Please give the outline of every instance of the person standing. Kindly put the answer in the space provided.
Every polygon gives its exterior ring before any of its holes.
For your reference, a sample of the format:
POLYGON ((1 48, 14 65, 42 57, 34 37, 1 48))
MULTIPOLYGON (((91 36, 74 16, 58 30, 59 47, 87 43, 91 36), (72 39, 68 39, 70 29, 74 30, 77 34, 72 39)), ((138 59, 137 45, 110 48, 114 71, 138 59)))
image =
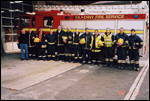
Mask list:
POLYGON ((114 35, 110 32, 110 28, 106 28, 106 31, 104 35, 104 45, 105 59, 106 65, 103 66, 107 66, 114 67, 112 66, 113 60, 113 52, 112 47, 114 47, 114 35))
POLYGON ((115 42, 114 40, 115 44, 117 44, 117 49, 118 63, 118 69, 119 69, 123 70, 124 68, 125 63, 126 61, 125 62, 126 58, 126 48, 128 44, 128 34, 127 36, 124 32, 124 28, 121 27, 119 30, 120 30, 120 33, 116 34, 115 38, 115 42))
POLYGON ((28 60, 28 43, 27 45, 28 41, 28 36, 25 32, 24 28, 22 28, 21 31, 20 35, 18 39, 19 39, 19 41, 21 52, 21 60, 24 60, 25 58, 26 55, 26 60, 28 60), (23 49, 25 49, 25 56, 23 50, 23 49))
POLYGON ((34 32, 33 32, 31 28, 30 27, 28 33, 27 31, 28 39, 28 47, 29 59, 35 59, 36 57, 36 51, 35 53, 36 49, 35 51, 35 45, 34 40, 36 36, 34 32))
POLYGON ((39 39, 38 46, 38 59, 36 60, 44 60, 45 62, 46 58, 46 52, 45 54, 46 47, 46 43, 47 41, 45 39, 46 35, 43 31, 43 27, 40 27, 39 31, 40 30, 36 35, 36 37, 40 38, 39 39))
POLYGON ((130 70, 136 69, 134 70, 139 71, 139 49, 142 48, 143 44, 143 40, 138 36, 135 34, 135 30, 133 29, 131 29, 131 35, 129 37, 129 52, 130 66, 131 66, 130 70))
POLYGON ((85 33, 81 35, 80 40, 80 42, 79 42, 82 46, 82 52, 83 50, 82 54, 83 52, 83 57, 82 64, 86 64, 86 54, 88 54, 88 64, 91 64, 91 45, 92 35, 93 34, 89 33, 89 29, 87 28, 85 28, 85 33))
POLYGON ((53 29, 50 29, 50 33, 46 35, 46 38, 44 39, 47 39, 47 54, 48 60, 47 58, 48 61, 52 59, 53 60, 55 60, 55 34, 53 33, 53 29))
POLYGON ((96 30, 94 31, 95 35, 93 35, 91 42, 91 56, 92 60, 91 58, 92 62, 92 64, 93 66, 95 62, 96 63, 97 61, 98 66, 100 66, 101 52, 101 46, 103 46, 103 44, 102 40, 104 40, 102 36, 98 33, 98 30, 96 30))
POLYGON ((64 37, 63 38, 64 43, 66 44, 65 47, 65 63, 66 61, 71 62, 72 61, 71 58, 72 58, 73 50, 72 44, 73 40, 73 33, 71 32, 69 27, 67 27, 67 32, 66 32, 64 37))
POLYGON ((59 24, 58 29, 56 32, 56 37, 55 35, 56 39, 56 48, 57 54, 56 59, 57 61, 60 60, 61 56, 62 57, 62 61, 64 61, 65 55, 64 57, 65 53, 65 50, 64 45, 65 47, 63 40, 62 35, 63 37, 65 32, 62 30, 60 25, 59 24))
POLYGON ((81 50, 81 45, 79 44, 80 38, 80 32, 78 31, 78 27, 77 29, 76 27, 75 32, 73 35, 73 39, 74 51, 74 63, 77 62, 81 62, 82 57, 81 50), (78 55, 79 53, 79 57, 78 55))

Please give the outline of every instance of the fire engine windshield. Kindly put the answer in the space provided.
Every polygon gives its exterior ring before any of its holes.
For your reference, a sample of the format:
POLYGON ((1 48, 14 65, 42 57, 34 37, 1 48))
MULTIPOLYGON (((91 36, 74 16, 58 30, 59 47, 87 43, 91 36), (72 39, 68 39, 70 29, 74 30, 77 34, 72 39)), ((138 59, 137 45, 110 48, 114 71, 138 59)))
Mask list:
POLYGON ((48 27, 52 28, 53 26, 53 17, 44 17, 43 19, 44 23, 43 21, 44 27, 48 27))
POLYGON ((26 27, 30 27, 30 17, 21 17, 20 22, 20 26, 21 28, 26 27))

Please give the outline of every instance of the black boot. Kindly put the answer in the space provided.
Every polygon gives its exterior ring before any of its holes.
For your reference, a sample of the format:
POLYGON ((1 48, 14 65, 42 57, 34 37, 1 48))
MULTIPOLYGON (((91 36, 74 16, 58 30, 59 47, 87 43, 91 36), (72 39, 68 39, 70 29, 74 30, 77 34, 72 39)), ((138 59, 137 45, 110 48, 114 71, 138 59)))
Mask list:
POLYGON ((82 65, 87 64, 85 63, 87 62, 82 60, 82 65))
POLYGON ((44 57, 41 59, 44 61, 47 59, 44 57))
POLYGON ((139 71, 139 67, 135 69, 137 70, 135 71, 139 71))
POLYGON ((65 56, 65 58, 64 62, 67 62, 68 60, 68 56, 65 56))
POLYGON ((71 62, 71 56, 68 57, 68 62, 71 62))
POLYGON ((51 57, 49 57, 48 56, 47 61, 51 60, 51 57))
POLYGON ((92 61, 91 65, 93 66, 94 64, 92 61))
POLYGON ((76 59, 74 59, 73 63, 77 63, 79 61, 76 59))
POLYGON ((62 55, 62 61, 66 60, 65 59, 65 55, 62 55))
POLYGON ((121 67, 121 70, 125 69, 123 68, 125 67, 121 67))
POLYGON ((58 55, 55 60, 56 61, 60 61, 58 60, 60 59, 58 55))
POLYGON ((36 56, 33 56, 33 60, 37 59, 36 58, 36 56))
POLYGON ((42 60, 42 57, 38 57, 37 61, 38 60, 42 60))
POLYGON ((104 67, 109 67, 110 65, 109 66, 109 61, 106 61, 106 65, 105 63, 104 67))
POLYGON ((101 67, 100 63, 98 63, 98 66, 101 67))

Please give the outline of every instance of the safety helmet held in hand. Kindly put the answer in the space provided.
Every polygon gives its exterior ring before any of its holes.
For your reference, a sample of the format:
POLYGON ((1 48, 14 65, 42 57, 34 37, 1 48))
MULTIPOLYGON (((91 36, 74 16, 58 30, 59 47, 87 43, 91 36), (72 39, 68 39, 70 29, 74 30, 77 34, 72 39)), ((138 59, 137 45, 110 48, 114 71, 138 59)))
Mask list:
POLYGON ((39 42, 39 38, 35 38, 34 41, 39 42))
POLYGON ((100 39, 98 42, 98 46, 99 44, 100 46, 104 44, 103 43, 100 39))
POLYGON ((79 41, 84 44, 85 42, 86 44, 85 38, 83 38, 79 41))
POLYGON ((66 40, 67 38, 67 36, 62 36, 63 40, 66 40))
POLYGON ((122 43, 123 45, 123 40, 124 39, 120 38, 118 39, 118 43, 122 43))

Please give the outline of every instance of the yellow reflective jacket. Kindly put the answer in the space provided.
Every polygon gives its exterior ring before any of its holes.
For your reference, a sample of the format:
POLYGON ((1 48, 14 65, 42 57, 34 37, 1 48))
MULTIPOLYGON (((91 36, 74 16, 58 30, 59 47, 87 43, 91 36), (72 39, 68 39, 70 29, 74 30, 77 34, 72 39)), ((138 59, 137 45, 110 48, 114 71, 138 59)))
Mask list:
MULTIPOLYGON (((98 35, 95 40, 95 48, 99 49, 100 47, 99 45, 98 47, 99 41, 100 39, 101 41, 101 35, 98 35)), ((91 45, 91 50, 93 46, 94 37, 95 35, 92 36, 91 45)))

